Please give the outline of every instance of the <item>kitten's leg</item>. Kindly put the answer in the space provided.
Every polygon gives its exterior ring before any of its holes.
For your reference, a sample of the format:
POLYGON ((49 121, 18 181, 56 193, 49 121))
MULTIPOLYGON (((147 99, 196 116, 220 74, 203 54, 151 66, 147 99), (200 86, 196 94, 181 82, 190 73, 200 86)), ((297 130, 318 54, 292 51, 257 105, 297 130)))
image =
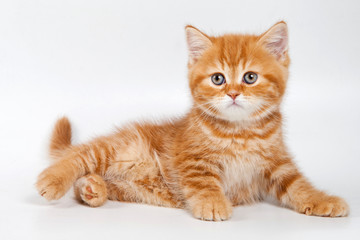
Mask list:
POLYGON ((97 207, 103 205, 106 201, 108 196, 107 191, 107 187, 105 182, 101 176, 96 174, 87 174, 76 181, 74 185, 74 191, 76 198, 80 201, 84 202, 90 206, 93 207, 97 207))
POLYGON ((270 194, 278 199, 282 204, 292 208, 301 213, 308 215, 338 217, 345 216, 349 213, 349 208, 345 201, 339 197, 327 195, 327 194, 314 188, 306 178, 301 174, 293 163, 289 161, 284 161, 272 169, 272 171, 265 176, 269 181, 268 189, 270 194))
POLYGON ((40 194, 48 200, 60 199, 71 187, 78 178, 90 173, 96 173, 103 176, 106 172, 111 164, 111 159, 115 158, 117 145, 113 140, 113 136, 109 137, 100 137, 87 144, 72 146, 63 151, 62 155, 49 167, 40 174, 37 181, 36 186, 40 194))
POLYGON ((232 210, 232 204, 226 197, 221 186, 220 177, 220 172, 221 166, 214 162, 198 160, 188 160, 181 163, 179 176, 181 176, 179 183, 186 201, 187 206, 190 208, 194 217, 203 220, 218 221, 227 219, 231 216, 232 210))
POLYGON ((37 181, 36 186, 40 194, 48 200, 52 200, 61 198, 70 188, 77 178, 82 177, 85 173, 85 169, 76 156, 71 155, 63 158, 44 170, 38 177, 37 181))
POLYGON ((95 142, 89 144, 76 146, 66 151, 63 157, 47 168, 39 175, 36 186, 40 194, 48 200, 60 199, 71 187, 77 179, 89 173, 96 173, 103 174, 108 167, 108 160, 114 153, 114 148, 109 144, 105 144, 98 138, 95 142))

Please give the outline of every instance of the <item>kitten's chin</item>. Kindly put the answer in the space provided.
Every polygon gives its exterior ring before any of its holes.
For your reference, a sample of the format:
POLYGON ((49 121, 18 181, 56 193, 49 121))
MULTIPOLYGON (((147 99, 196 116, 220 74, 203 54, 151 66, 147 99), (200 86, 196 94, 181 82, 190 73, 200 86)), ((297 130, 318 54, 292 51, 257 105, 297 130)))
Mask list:
POLYGON ((219 111, 219 115, 217 117, 223 120, 224 120, 235 123, 239 123, 250 122, 252 121, 251 116, 251 112, 247 111, 245 107, 237 104, 232 104, 219 111))
POLYGON ((208 111, 210 110, 205 108, 200 107, 200 108, 204 113, 204 114, 220 120, 243 125, 247 125, 253 122, 252 115, 252 111, 249 111, 246 107, 239 104, 229 104, 229 105, 216 108, 216 112, 212 111, 208 111))
POLYGON ((220 118, 227 121, 235 123, 238 123, 251 122, 251 120, 248 115, 244 116, 246 115, 232 114, 222 114, 221 116, 217 116, 220 118))

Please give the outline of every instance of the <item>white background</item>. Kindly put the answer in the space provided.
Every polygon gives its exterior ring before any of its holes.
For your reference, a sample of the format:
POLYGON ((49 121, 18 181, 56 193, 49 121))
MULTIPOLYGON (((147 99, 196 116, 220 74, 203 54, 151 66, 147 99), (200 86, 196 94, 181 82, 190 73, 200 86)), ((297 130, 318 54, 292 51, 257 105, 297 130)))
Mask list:
POLYGON ((63 0, 59 1, 41 0, 1 0, 0 8, 0 239, 118 239, 193 239, 197 238, 218 239, 244 239, 267 238, 288 239, 333 238, 350 239, 360 235, 360 126, 360 79, 359 75, 360 37, 360 1, 251 1, 247 0, 221 1, 183 1, 63 0), (235 208, 233 218, 226 222, 215 223, 196 220, 188 213, 182 210, 116 202, 109 202, 103 207, 93 209, 76 203, 71 192, 59 201, 47 202, 37 194, 34 185, 38 173, 48 165, 47 145, 52 126, 59 116, 67 115, 73 123, 75 142, 84 142, 95 136, 110 133, 114 126, 136 119, 161 119, 185 113, 191 104, 186 75, 186 51, 184 28, 185 24, 193 24, 209 34, 235 32, 260 33, 279 20, 288 21, 290 36, 291 74, 286 98, 283 105, 287 142, 300 168, 317 187, 346 198, 351 208, 351 215, 347 218, 335 219, 306 216, 265 203, 235 208))

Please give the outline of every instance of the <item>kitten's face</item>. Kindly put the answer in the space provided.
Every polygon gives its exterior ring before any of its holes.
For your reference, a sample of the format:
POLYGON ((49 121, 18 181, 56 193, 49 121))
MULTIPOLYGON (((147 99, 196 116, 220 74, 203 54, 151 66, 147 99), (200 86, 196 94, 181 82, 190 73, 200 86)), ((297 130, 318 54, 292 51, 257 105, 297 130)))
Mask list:
POLYGON ((287 69, 289 62, 287 54, 287 31, 285 23, 278 23, 267 32, 259 36, 241 35, 226 35, 219 37, 208 37, 196 29, 191 27, 187 27, 187 33, 189 48, 189 74, 190 86, 195 106, 199 108, 204 112, 215 117, 233 122, 237 122, 261 119, 277 108, 284 93, 288 73, 287 69))

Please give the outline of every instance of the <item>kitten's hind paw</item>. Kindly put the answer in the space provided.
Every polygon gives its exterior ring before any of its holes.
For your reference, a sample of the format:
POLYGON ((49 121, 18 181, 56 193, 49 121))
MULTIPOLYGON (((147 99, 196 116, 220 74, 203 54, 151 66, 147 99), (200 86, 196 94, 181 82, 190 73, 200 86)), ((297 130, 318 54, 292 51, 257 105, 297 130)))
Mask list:
POLYGON ((74 190, 76 198, 80 201, 84 202, 90 206, 93 207, 97 207, 103 205, 107 199, 107 190, 105 181, 103 180, 101 176, 94 174, 90 174, 83 177, 79 178, 76 182, 74 186, 74 190))
POLYGON ((67 180, 63 176, 55 174, 50 170, 52 169, 45 169, 39 176, 36 185, 37 191, 38 189, 39 194, 48 200, 56 200, 61 198, 68 191, 69 187, 67 183, 67 180))

